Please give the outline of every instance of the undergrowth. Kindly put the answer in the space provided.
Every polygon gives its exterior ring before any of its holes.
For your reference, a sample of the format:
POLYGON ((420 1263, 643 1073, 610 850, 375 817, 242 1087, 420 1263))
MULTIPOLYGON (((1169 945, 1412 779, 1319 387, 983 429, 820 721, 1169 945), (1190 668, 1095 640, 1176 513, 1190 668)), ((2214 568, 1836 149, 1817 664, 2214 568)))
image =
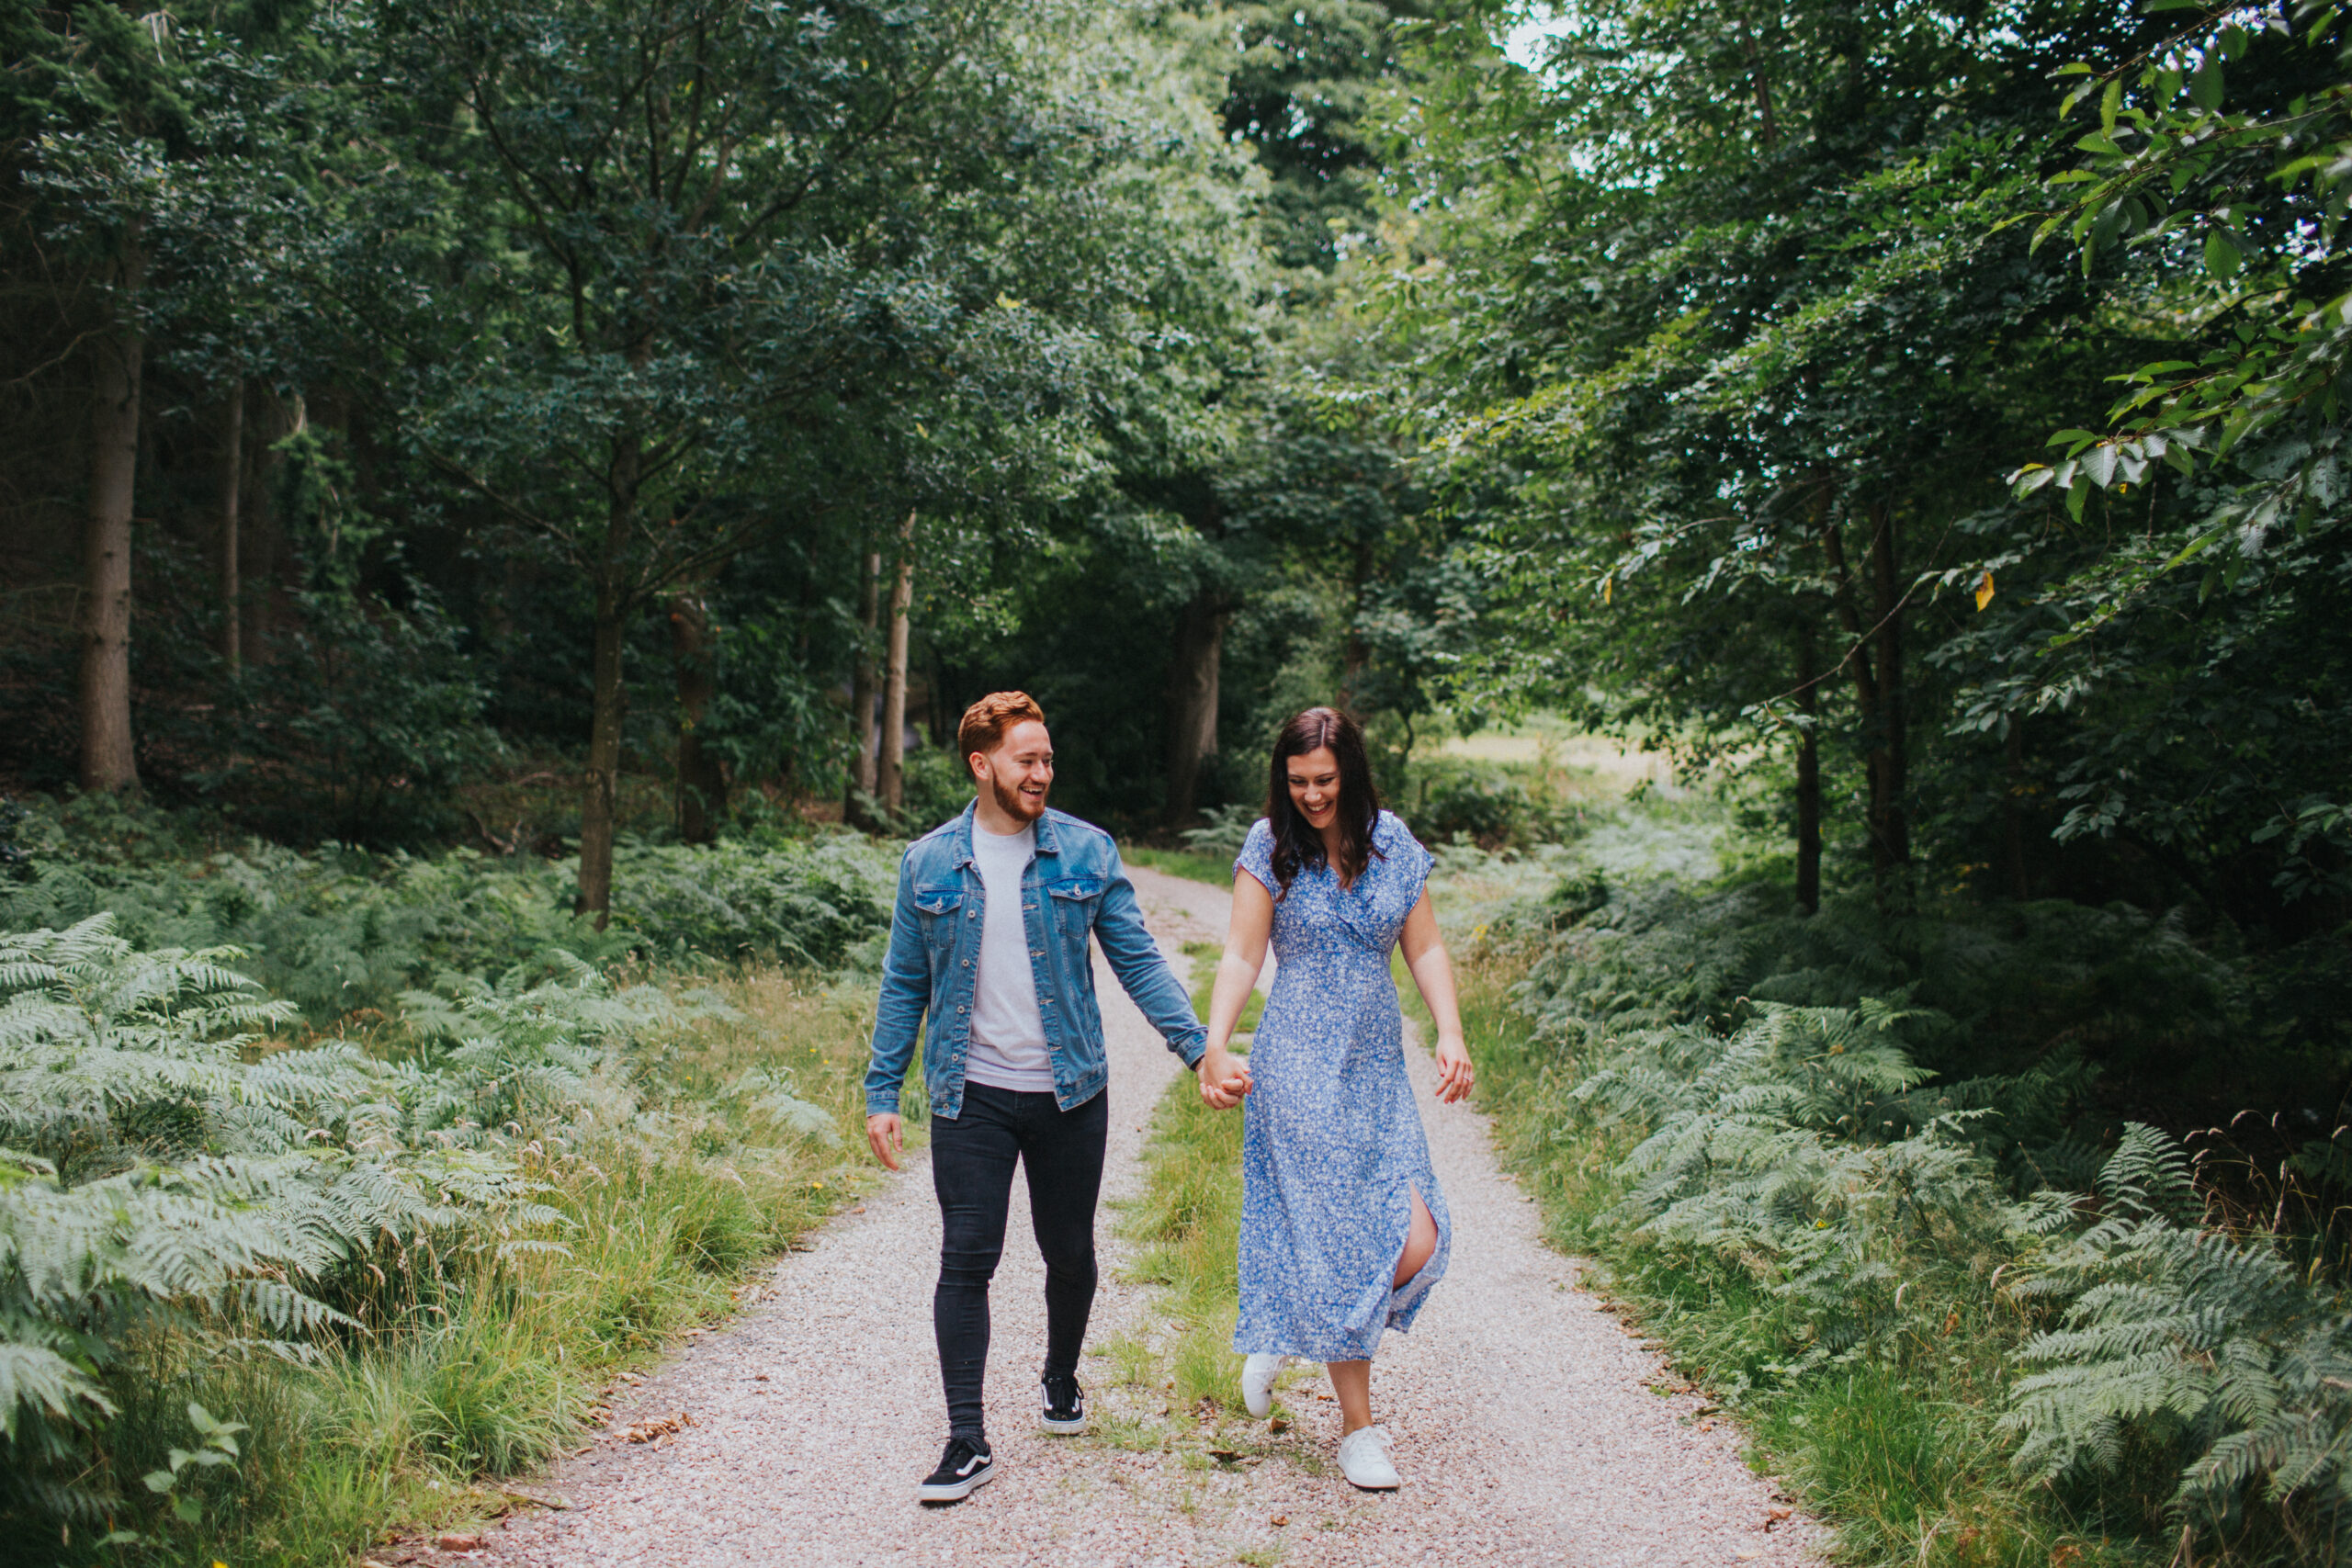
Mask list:
MULTIPOLYGON (((2283 1206, 2260 1225, 2165 1132, 2116 1112, 2098 1077, 2156 1052, 2222 1050, 2243 978, 2167 923, 2120 911, 2043 906, 1891 920, 1851 902, 1804 920, 1760 884, 1695 894, 1663 886, 1623 893, 1587 874, 1534 901, 1447 922, 1463 962, 1465 1026, 1507 1160, 1535 1186, 1554 1243, 1599 1259, 1619 1306, 1747 1422, 1765 1458, 1838 1528, 1841 1554, 1853 1562, 1960 1565, 2186 1562, 2328 1562, 2352 1558, 2352 1321, 2325 1279, 2326 1243, 2289 1234, 2283 1206)), ((1485 892, 1498 874, 1485 857, 1450 856, 1450 872, 1485 892)))
POLYGON ((239 948, 232 964, 322 1027, 359 1010, 393 1010, 403 992, 431 986, 444 974, 488 976, 560 949, 595 964, 629 956, 674 967, 750 961, 868 968, 888 927, 899 851, 850 833, 796 840, 773 834, 703 847, 625 841, 616 849, 611 924, 602 931, 574 914, 576 861, 451 850, 426 856, 325 846, 308 853, 251 839, 217 840, 168 814, 94 796, 61 804, 35 800, 9 835, 22 862, 0 875, 0 931, 65 927, 105 910, 120 934, 141 947, 239 948))
POLYGON ((610 1375, 696 1320, 724 1313, 743 1274, 855 1190, 869 995, 756 966, 705 978, 623 984, 560 953, 492 979, 458 977, 327 1037, 295 1032, 292 1009, 228 966, 236 954, 138 949, 101 918, 0 942, 0 1562, 311 1563, 342 1561, 400 1525, 451 1523, 483 1506, 465 1483, 537 1463, 575 1439, 610 1375))

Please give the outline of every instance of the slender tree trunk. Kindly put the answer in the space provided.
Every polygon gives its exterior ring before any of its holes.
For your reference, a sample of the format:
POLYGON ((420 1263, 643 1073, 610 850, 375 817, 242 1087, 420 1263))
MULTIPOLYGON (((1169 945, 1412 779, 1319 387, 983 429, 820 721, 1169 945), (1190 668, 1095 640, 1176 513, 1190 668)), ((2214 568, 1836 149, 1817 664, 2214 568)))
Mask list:
POLYGON ((1891 517, 1883 510, 1874 511, 1870 558, 1879 619, 1865 625, 1859 605, 1859 591, 1849 568, 1838 524, 1825 511, 1821 538, 1836 587, 1833 598, 1838 615, 1851 640, 1846 662, 1850 667, 1865 739, 1865 772, 1868 787, 1866 826, 1871 843, 1874 882, 1882 906, 1892 897, 1891 873, 1908 859, 1907 832, 1899 798, 1904 781, 1899 705, 1890 708, 1884 660, 1890 653, 1900 659, 1900 619, 1885 589, 1895 570, 1891 517))
POLYGON ((2003 806, 2003 857, 2009 897, 2022 903, 2031 897, 2024 843, 2025 830, 2023 804, 2027 790, 2022 733, 2023 716, 2014 714, 2010 716, 2005 746, 2007 785, 2003 806))
POLYGON ((1809 619, 1799 625, 1797 710, 1805 721, 1800 734, 1796 761, 1796 901, 1808 916, 1819 910, 1821 852, 1821 795, 1818 750, 1819 705, 1817 684, 1819 675, 1815 630, 1809 619))
POLYGON ((1873 509, 1871 563, 1878 615, 1875 630, 1880 695, 1877 757, 1881 776, 1875 791, 1874 866, 1888 874, 1909 863, 1910 854, 1905 794, 1907 786, 1907 731, 1903 675, 1903 590, 1900 577, 1897 527, 1892 506, 1883 503, 1873 509))
POLYGON ((1370 539, 1359 539, 1353 550, 1351 578, 1351 621, 1343 646, 1341 679, 1334 705, 1342 711, 1353 712, 1356 703, 1357 690, 1370 658, 1370 649, 1362 634, 1365 590, 1373 575, 1374 560, 1370 539))
POLYGON ((1221 595, 1204 590, 1185 605, 1179 616, 1171 656, 1168 694, 1168 785, 1164 818, 1170 828, 1189 827, 1197 814, 1202 785, 1218 753, 1217 721, 1220 695, 1222 641, 1234 612, 1221 595))
POLYGON ((895 818, 903 808, 903 753, 909 661, 909 619, 914 566, 911 548, 915 515, 911 511, 899 527, 896 572, 889 600, 887 658, 883 688, 881 730, 876 765, 876 799, 895 818))
POLYGON ((91 464, 84 547, 79 691, 81 719, 80 784, 87 791, 134 789, 138 784, 130 708, 130 644, 132 613, 132 525, 139 440, 144 340, 124 306, 135 297, 143 280, 144 259, 138 221, 128 225, 115 261, 116 304, 109 305, 109 321, 92 340, 91 464))
POLYGON ((222 618, 220 656, 232 679, 240 673, 243 655, 240 536, 243 447, 244 384, 241 377, 231 380, 224 410, 220 488, 220 586, 222 618))
POLYGON ((576 913, 594 915, 595 930, 604 931, 609 919, 616 816, 617 774, 624 713, 623 656, 629 599, 624 592, 620 561, 625 534, 633 518, 642 456, 635 437, 626 437, 615 455, 605 548, 596 576, 592 671, 592 724, 583 786, 576 913))
POLYGON ((876 790, 877 738, 874 712, 876 692, 876 672, 874 653, 879 632, 881 604, 879 585, 882 557, 871 551, 863 556, 861 565, 861 623, 864 634, 859 642, 854 664, 851 705, 855 728, 856 745, 851 781, 844 805, 844 818, 854 826, 871 827, 861 796, 871 799, 876 790))
POLYGON ((242 487, 243 514, 240 529, 241 649, 247 661, 266 660, 273 602, 272 584, 279 554, 274 494, 277 467, 281 458, 276 445, 290 429, 285 404, 272 393, 262 390, 251 413, 254 439, 244 442, 249 457, 242 487))
POLYGON ((678 736, 675 762, 675 817, 680 838, 687 843, 706 844, 715 840, 717 824, 726 814, 727 783, 721 760, 705 745, 701 728, 715 691, 715 674, 709 655, 707 607, 699 585, 681 588, 673 596, 671 610, 672 644, 677 699, 678 736))

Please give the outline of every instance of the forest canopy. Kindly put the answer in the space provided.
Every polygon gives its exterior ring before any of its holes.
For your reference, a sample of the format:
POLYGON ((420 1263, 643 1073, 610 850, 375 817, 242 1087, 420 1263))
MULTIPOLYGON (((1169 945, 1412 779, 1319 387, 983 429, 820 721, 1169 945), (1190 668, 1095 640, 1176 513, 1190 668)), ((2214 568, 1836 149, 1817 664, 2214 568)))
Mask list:
POLYGON ((1181 831, 1257 797, 1256 749, 1285 709, 1330 699, 1366 716, 1394 783, 1443 734, 1541 710, 1740 777, 1785 829, 1796 903, 1862 879, 1882 897, 2176 906, 2267 951, 2330 937, 2347 915, 2342 433, 2345 37, 2333 9, 2075 4, 1717 6, 1006 5, 805 7, 736 0, 529 0, 521 6, 271 3, 188 12, 30 4, 9 10, 1 139, 8 313, 5 774, 17 789, 141 790, 292 840, 577 852, 580 907, 606 910, 618 834, 707 840, 743 818, 925 827, 959 802, 952 716, 986 689, 1030 689, 1057 723, 1064 804, 1130 830, 1181 831), (512 780, 563 781, 517 809, 512 780))

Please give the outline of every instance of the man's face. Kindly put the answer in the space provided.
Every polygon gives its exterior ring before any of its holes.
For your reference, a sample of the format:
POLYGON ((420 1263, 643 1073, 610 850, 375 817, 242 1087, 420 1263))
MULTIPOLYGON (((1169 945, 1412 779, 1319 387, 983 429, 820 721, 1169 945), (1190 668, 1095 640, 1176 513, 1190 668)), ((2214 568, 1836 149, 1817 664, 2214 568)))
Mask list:
POLYGON ((1043 815, 1054 773, 1054 755, 1046 726, 1037 720, 1023 720, 1007 728, 995 750, 973 753, 969 761, 983 788, 989 789, 999 806, 1018 821, 1033 822, 1043 815))

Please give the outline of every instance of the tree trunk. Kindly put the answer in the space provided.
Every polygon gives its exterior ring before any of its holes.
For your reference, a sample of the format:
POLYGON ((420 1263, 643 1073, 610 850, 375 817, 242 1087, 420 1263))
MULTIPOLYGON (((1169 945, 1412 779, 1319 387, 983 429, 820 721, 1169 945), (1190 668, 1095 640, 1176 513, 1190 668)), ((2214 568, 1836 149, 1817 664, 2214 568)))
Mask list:
POLYGON ((1365 590, 1373 576, 1374 556, 1370 539, 1360 539, 1353 548, 1351 579, 1351 618, 1343 646, 1341 677, 1334 705, 1343 712, 1355 711, 1359 683, 1369 662, 1370 649, 1362 634, 1365 590))
POLYGON ((241 650, 247 658, 266 660, 273 604, 272 584, 284 549, 278 539, 274 495, 277 468, 281 458, 276 446, 291 429, 287 407, 279 398, 266 390, 261 393, 253 414, 255 439, 244 444, 249 449, 248 470, 242 484, 243 509, 240 530, 241 650))
POLYGON ((243 648, 241 603, 240 515, 243 457, 244 385, 242 378, 235 378, 229 384, 224 413, 220 485, 220 587, 222 615, 220 652, 225 667, 233 680, 241 671, 243 648))
POLYGON ((81 707, 80 784, 86 792, 134 789, 138 783, 130 712, 131 550, 144 340, 123 305, 135 297, 143 280, 144 257, 136 219, 123 236, 114 268, 115 301, 107 306, 109 320, 92 341, 91 464, 84 547, 79 694, 81 707))
POLYGON ((1818 911, 1820 899, 1821 839, 1821 795, 1818 751, 1819 706, 1817 686, 1819 676, 1814 627, 1809 619, 1799 626, 1797 708, 1805 722, 1801 729, 1796 761, 1796 902, 1808 916, 1818 911))
POLYGON ((1883 507, 1873 510, 1871 557, 1877 621, 1865 626, 1859 608, 1859 592, 1848 565, 1837 519, 1824 510, 1821 537, 1835 585, 1833 599, 1839 620, 1852 640, 1848 654, 1863 728, 1868 800, 1866 825, 1871 842, 1873 876, 1882 906, 1889 900, 1891 874, 1908 861, 1907 829, 1900 799, 1905 768, 1901 704, 1888 697, 1899 677, 1900 635, 1899 594, 1888 592, 1897 571, 1891 514, 1883 507), (1885 664, 1890 656, 1897 661, 1892 673, 1885 664))
POLYGON ((903 808, 903 755, 909 657, 909 615, 914 567, 911 547, 915 514, 910 512, 900 526, 895 579, 889 601, 887 659, 883 687, 881 729, 878 747, 876 795, 883 807, 895 818, 903 808))
POLYGON ((699 587, 686 587, 673 596, 671 611, 672 641, 678 707, 678 736, 675 762, 675 817, 680 838, 689 844, 706 844, 714 841, 716 825, 726 814, 727 783, 721 760, 704 745, 701 728, 715 690, 715 675, 709 654, 707 609, 699 587))
POLYGON ((854 826, 871 827, 862 797, 872 798, 876 784, 876 732, 874 711, 876 691, 876 670, 873 654, 879 630, 881 603, 879 588, 881 556, 871 551, 862 557, 860 598, 863 635, 857 646, 853 672, 851 705, 856 741, 851 781, 844 805, 844 818, 854 826))
POLYGON ((1880 773, 1872 791, 1874 869, 1883 874, 1907 865, 1910 860, 1905 792, 1907 785, 1907 734, 1902 662, 1903 594, 1898 558, 1899 541, 1892 507, 1883 503, 1873 509, 1871 559, 1878 617, 1875 629, 1880 701, 1874 757, 1880 773))
POLYGON ((1218 755, 1217 723, 1220 694, 1222 640, 1234 612, 1220 594, 1204 591, 1189 602, 1179 615, 1171 657, 1168 694, 1168 788, 1164 812, 1167 826, 1179 829, 1191 825, 1197 814, 1202 785, 1218 755))
POLYGON ((620 545, 632 520, 640 472, 641 452, 634 436, 619 441, 613 464, 604 554, 596 573, 592 671, 592 724, 583 786, 576 913, 594 915, 595 930, 603 931, 609 921, 619 758, 624 714, 623 657, 629 602, 621 582, 620 545))
POLYGON ((2014 900, 2024 903, 2031 896, 2024 843, 2025 829, 2023 803, 2027 789, 2022 734, 2023 715, 2011 714, 2005 745, 2007 781, 2003 807, 2003 854, 2008 895, 2014 900))

